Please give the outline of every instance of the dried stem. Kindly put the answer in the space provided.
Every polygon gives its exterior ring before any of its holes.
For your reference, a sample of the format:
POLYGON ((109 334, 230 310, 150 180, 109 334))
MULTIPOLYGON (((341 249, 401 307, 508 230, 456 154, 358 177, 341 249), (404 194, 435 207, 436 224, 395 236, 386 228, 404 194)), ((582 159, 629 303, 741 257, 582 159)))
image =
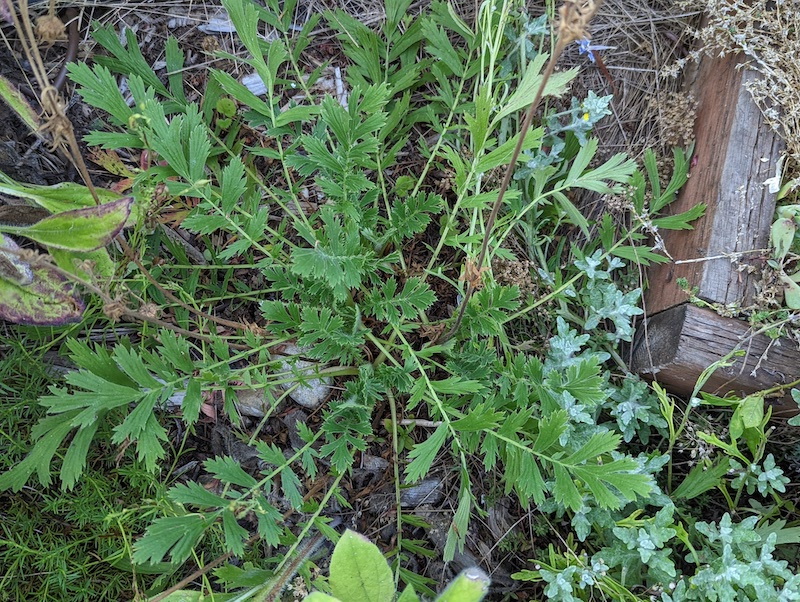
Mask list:
MULTIPOLYGON (((66 105, 57 90, 50 81, 37 44, 37 36, 30 19, 28 4, 28 0, 19 0, 19 13, 15 9, 13 3, 9 3, 10 15, 21 43, 25 56, 30 64, 40 90, 39 101, 43 111, 44 125, 40 128, 42 132, 50 134, 52 138, 52 149, 62 148, 81 175, 96 204, 100 204, 99 198, 92 182, 73 128, 72 123, 66 114, 66 105)), ((51 1, 49 18, 57 20, 51 1)))
POLYGON ((452 338, 461 325, 467 305, 472 295, 480 284, 489 243, 499 210, 511 181, 522 146, 545 88, 553 72, 557 61, 563 51, 571 42, 589 37, 586 27, 599 7, 600 1, 590 0, 566 0, 559 10, 560 17, 557 43, 545 69, 541 82, 534 99, 526 112, 513 153, 505 172, 498 195, 486 224, 485 235, 477 261, 474 265, 468 258, 465 270, 466 290, 459 308, 458 315, 452 329, 436 341, 441 344, 452 338))

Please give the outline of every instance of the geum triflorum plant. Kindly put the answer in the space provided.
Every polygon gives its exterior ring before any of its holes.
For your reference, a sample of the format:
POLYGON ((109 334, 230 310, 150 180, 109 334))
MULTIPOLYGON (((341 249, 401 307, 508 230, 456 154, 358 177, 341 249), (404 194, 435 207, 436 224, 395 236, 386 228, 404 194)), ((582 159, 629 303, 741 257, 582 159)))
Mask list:
MULTIPOLYGON (((547 77, 548 55, 523 44, 519 76, 508 70, 510 30, 519 35, 515 2, 485 2, 473 30, 442 2, 417 18, 408 16, 409 1, 388 1, 382 30, 374 32, 338 11, 326 15, 351 60, 347 103, 310 94, 317 72, 306 78, 297 65, 305 41, 289 46, 291 7, 263 9, 243 0, 223 1, 249 58, 234 58, 255 71, 266 86, 266 98, 258 97, 226 72, 211 71, 202 107, 187 101, 175 76, 165 87, 140 54, 132 33, 126 50, 109 29, 97 28, 94 36, 114 55, 70 70, 86 101, 108 113, 110 122, 124 132, 93 132, 87 141, 105 148, 145 149, 153 159, 133 180, 135 202, 146 205, 155 189, 177 206, 192 206, 181 225, 199 236, 213 260, 251 266, 267 284, 245 294, 258 301, 264 327, 247 330, 233 342, 207 330, 208 313, 194 313, 183 321, 203 334, 193 339, 160 330, 157 345, 135 348, 123 341, 111 351, 71 341, 68 348, 79 370, 42 400, 50 412, 33 433, 36 442, 26 460, 0 478, 0 487, 20 489, 36 471, 41 484, 50 483, 51 463, 68 440, 60 465, 62 487, 72 487, 79 480, 92 439, 103 435, 128 448, 154 473, 163 468, 168 436, 157 412, 179 391, 184 423, 196 425, 205 393, 225 389, 228 414, 237 421, 230 385, 243 382, 272 396, 277 387, 303 375, 289 373, 268 354, 269 348, 294 339, 308 358, 328 365, 312 376, 342 376, 342 390, 327 402, 318 432, 299 426, 303 446, 287 458, 276 445, 255 444, 268 469, 252 476, 226 456, 206 461, 205 467, 223 486, 217 494, 192 482, 175 484, 160 503, 162 513, 133 548, 136 563, 184 562, 208 532, 218 532, 226 550, 239 555, 254 537, 237 520, 253 512, 256 536, 273 545, 296 538, 282 522, 281 513, 305 509, 317 520, 355 461, 355 454, 376 443, 373 411, 387 400, 394 457, 406 483, 416 483, 440 463, 459 478, 457 500, 444 554, 449 560, 466 539, 472 516, 480 510, 470 469, 473 458, 527 509, 532 503, 572 517, 582 540, 590 535, 595 517, 611 524, 628 504, 641 505, 660 492, 653 476, 663 464, 657 453, 635 457, 619 450, 620 443, 664 427, 645 387, 616 388, 605 365, 619 342, 630 341, 641 291, 622 289, 616 276, 628 260, 657 261, 660 257, 643 238, 660 228, 686 227, 697 211, 659 223, 653 213, 669 204, 686 176, 686 161, 678 152, 675 173, 666 190, 654 189, 651 208, 645 207, 645 178, 623 154, 596 165, 597 141, 568 134, 560 159, 498 187, 493 171, 541 149, 544 130, 519 128, 518 115, 535 98, 563 95, 575 69, 547 77), (550 238, 555 227, 600 234, 539 262, 537 276, 550 291, 535 298, 494 281, 491 258, 514 259, 508 243, 523 226, 550 238), (571 202, 566 192, 577 189, 628 197, 637 219, 619 235, 610 216, 593 225, 571 202), (549 333, 546 353, 522 353, 509 334, 542 308, 549 333), (303 477, 314 479, 324 470, 333 476, 320 503, 305 503, 303 477), (406 457, 399 455, 400 416, 425 419, 428 426, 403 433, 416 442, 406 457), (128 73, 133 107, 117 91, 113 72, 128 73), (449 295, 464 319, 432 313, 449 295), (256 34, 262 20, 280 33, 268 43, 256 34), (216 110, 222 97, 238 103, 236 116, 216 110), (435 188, 432 171, 448 173, 449 184, 435 188), (399 158, 410 151, 421 158, 411 168, 399 158), (435 133, 428 141, 416 135, 415 126, 435 133), (306 199, 314 194, 319 207, 308 212, 306 199), (220 139, 220 114, 229 133, 220 139), (286 502, 279 511, 270 492, 286 502), (434 342, 450 327, 451 337, 434 342), (621 399, 631 411, 617 410, 621 399)), ((404 512, 397 498, 397 575, 413 578, 402 566, 404 512)), ((184 56, 170 39, 166 54, 169 72, 180 72, 184 56)), ((185 267, 159 266, 160 278, 175 288, 185 267)), ((139 254, 149 256, 146 226, 141 223, 139 254)), ((142 298, 158 294, 137 280, 142 298)), ((604 111, 595 98, 583 110, 604 111)), ((575 17, 575 4, 562 17, 575 17)))

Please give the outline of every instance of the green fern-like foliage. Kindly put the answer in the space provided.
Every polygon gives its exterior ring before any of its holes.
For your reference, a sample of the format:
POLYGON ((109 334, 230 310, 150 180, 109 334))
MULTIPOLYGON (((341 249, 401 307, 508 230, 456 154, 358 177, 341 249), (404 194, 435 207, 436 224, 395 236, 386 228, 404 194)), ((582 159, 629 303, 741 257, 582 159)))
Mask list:
MULTIPOLYGON (((180 225, 201 241, 212 264, 202 278, 160 264, 155 272, 203 312, 175 309, 182 335, 160 331, 136 346, 121 342, 112 351, 69 341, 69 352, 78 368, 41 400, 49 415, 36 426, 29 456, 0 478, 0 489, 21 489, 34 475, 47 486, 56 467, 63 487, 75 486, 95 438, 129 450, 128 459, 157 474, 165 466, 167 432, 159 418, 169 406, 190 429, 198 421, 205 394, 245 383, 271 396, 289 377, 308 380, 270 357, 270 348, 290 340, 338 380, 315 431, 301 422, 296 428, 304 444, 287 458, 277 445, 255 441, 261 472, 252 475, 227 455, 208 459, 203 466, 222 486, 215 492, 191 482, 171 485, 153 522, 134 547, 135 564, 182 563, 212 535, 231 553, 241 555, 255 537, 274 547, 293 539, 274 498, 319 517, 360 454, 380 441, 406 439, 396 451, 404 484, 418 483, 440 464, 453 470, 455 507, 443 555, 448 562, 465 543, 472 518, 481 511, 473 477, 477 465, 497 479, 498 491, 570 521, 580 542, 614 533, 618 555, 583 569, 559 559, 538 573, 552 599, 571 599, 574 585, 635 560, 641 575, 670 575, 664 544, 682 533, 666 510, 634 528, 622 523, 632 508, 667 505, 654 476, 668 460, 656 449, 634 456, 622 445, 666 431, 668 424, 647 385, 628 375, 624 385, 608 369, 621 344, 632 340, 641 293, 624 274, 628 262, 653 263, 665 258, 648 238, 662 229, 689 227, 704 207, 676 216, 658 217, 686 179, 686 156, 676 150, 673 180, 661 191, 653 154, 645 155, 643 171, 621 153, 600 162, 590 130, 609 102, 594 95, 572 105, 570 123, 555 134, 558 115, 551 115, 520 141, 517 118, 538 90, 547 56, 535 50, 511 12, 482 9, 474 26, 465 24, 448 4, 437 2, 419 18, 408 14, 411 0, 387 0, 385 23, 372 30, 339 10, 325 14, 350 60, 347 98, 315 97, 310 88, 319 73, 303 74, 297 68, 306 40, 290 40, 292 3, 223 0, 248 57, 240 62, 259 76, 268 93, 258 97, 229 74, 212 70, 203 104, 188 102, 179 80, 184 57, 172 40, 167 47, 168 82, 164 85, 139 53, 131 32, 125 49, 107 28, 94 33, 111 54, 96 65, 70 68, 87 102, 104 111, 118 131, 91 133, 88 143, 107 147, 146 149, 155 160, 133 177, 135 194, 146 197, 156 189, 186 209, 180 225), (261 324, 234 338, 219 337, 206 322, 206 307, 220 300, 251 304, 261 324), (634 224, 622 233, 609 215, 593 223, 572 202, 574 190, 627 196, 634 224), (528 245, 530 288, 498 281, 490 259, 512 259, 517 237, 528 245), (497 197, 496 170, 507 163, 518 140, 525 154, 494 229, 487 226, 487 215, 497 197), (332 484, 323 501, 303 502, 304 484, 324 471, 332 484), (438 335, 456 324, 466 280, 473 277, 478 289, 463 309, 463 320, 448 339, 438 335), (113 72, 128 73, 133 107, 117 92, 113 72), (631 547, 641 531, 656 550, 646 558, 631 547), (490 261, 462 277, 486 240, 490 261), (228 111, 222 127, 216 107, 222 96, 240 110, 228 111), (240 282, 234 270, 241 265, 255 273, 253 286, 240 282), (374 410, 389 406, 391 418, 380 431, 374 410), (267 43, 258 32, 265 23, 280 33, 267 43), (577 110, 591 113, 590 125, 574 125, 577 110), (539 328, 541 346, 528 342, 530 328, 539 328), (246 530, 242 517, 255 518, 254 534, 246 530), (404 432, 400 418, 421 425, 404 432), (190 341, 186 329, 202 326, 190 341)), ((545 96, 563 95, 576 70, 556 74, 544 87, 545 96)), ((131 288, 169 304, 163 293, 132 277, 131 288)), ((142 223, 136 233, 146 257, 156 236, 142 223)), ((224 410, 238 421, 230 394, 224 410)))

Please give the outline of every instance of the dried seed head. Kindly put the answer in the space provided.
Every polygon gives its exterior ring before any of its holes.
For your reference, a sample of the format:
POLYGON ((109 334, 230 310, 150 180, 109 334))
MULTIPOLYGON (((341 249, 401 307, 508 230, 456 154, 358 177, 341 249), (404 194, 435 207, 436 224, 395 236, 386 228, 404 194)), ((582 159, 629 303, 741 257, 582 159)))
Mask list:
POLYGON ((596 12, 600 4, 600 0, 565 0, 564 4, 560 7, 559 11, 560 19, 558 33, 560 42, 565 46, 575 41, 590 38, 587 28, 590 21, 596 12))
POLYGON ((55 42, 65 40, 67 38, 65 25, 56 15, 45 15, 36 19, 36 26, 35 33, 38 39, 47 46, 52 46, 55 42))
POLYGON ((104 305, 103 310, 104 314, 113 322, 117 322, 127 311, 127 309, 123 302, 116 300, 111 302, 104 305))
POLYGON ((465 262, 464 272, 458 280, 465 281, 476 291, 481 289, 483 285, 482 276, 489 268, 486 266, 479 268, 475 262, 468 258, 465 262))

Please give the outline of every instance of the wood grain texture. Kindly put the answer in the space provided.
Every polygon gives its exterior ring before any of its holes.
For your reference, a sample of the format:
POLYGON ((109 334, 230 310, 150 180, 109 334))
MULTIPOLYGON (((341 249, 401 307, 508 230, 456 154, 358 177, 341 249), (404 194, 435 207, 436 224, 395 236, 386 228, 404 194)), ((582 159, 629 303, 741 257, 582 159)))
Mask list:
POLYGON ((639 328, 632 350, 632 370, 657 381, 675 395, 690 396, 702 371, 732 351, 740 349, 746 353, 731 366, 719 369, 711 376, 703 390, 720 396, 730 392, 743 395, 800 379, 800 354, 795 343, 771 339, 763 334, 753 336, 747 323, 740 320, 722 317, 713 311, 688 304, 681 304, 652 316, 639 328))
POLYGON ((691 170, 691 177, 669 210, 671 214, 682 212, 701 202, 707 205, 706 215, 694 223, 694 231, 662 231, 666 249, 677 260, 702 260, 676 265, 671 263, 649 268, 650 288, 645 298, 648 313, 656 313, 685 301, 687 297, 677 284, 678 278, 686 278, 692 287, 698 287, 698 297, 713 303, 749 305, 753 301, 758 273, 749 274, 746 267, 758 268, 765 259, 762 253, 744 253, 736 264, 729 257, 733 254, 766 248, 775 208, 775 198, 763 183, 772 176, 783 145, 777 135, 764 125, 762 116, 742 83, 759 76, 751 71, 737 70, 738 58, 731 56, 722 59, 709 57, 703 59, 695 86, 698 107, 696 122, 695 166, 691 170))

